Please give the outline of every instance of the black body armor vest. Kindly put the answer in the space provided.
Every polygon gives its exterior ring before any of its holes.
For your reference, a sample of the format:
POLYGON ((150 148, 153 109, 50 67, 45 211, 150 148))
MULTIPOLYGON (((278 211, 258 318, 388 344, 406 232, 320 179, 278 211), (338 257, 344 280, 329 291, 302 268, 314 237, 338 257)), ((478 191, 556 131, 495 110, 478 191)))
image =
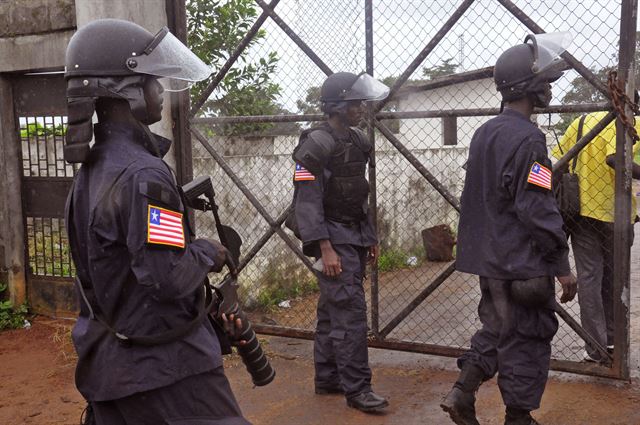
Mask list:
POLYGON ((327 125, 327 130, 336 141, 337 146, 327 165, 327 169, 332 173, 327 185, 323 200, 325 217, 334 221, 351 224, 363 220, 366 216, 368 205, 369 184, 365 176, 371 148, 364 134, 358 129, 350 129, 348 138, 337 138, 327 125))

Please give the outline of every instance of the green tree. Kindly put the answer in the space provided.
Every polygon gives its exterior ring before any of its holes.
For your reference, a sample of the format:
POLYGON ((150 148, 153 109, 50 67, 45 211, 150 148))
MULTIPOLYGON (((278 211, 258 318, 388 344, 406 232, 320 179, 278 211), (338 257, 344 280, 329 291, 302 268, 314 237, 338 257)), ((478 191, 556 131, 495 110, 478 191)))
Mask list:
MULTIPOLYGON (((563 104, 570 104, 593 103, 602 102, 606 100, 605 96, 590 83, 582 77, 578 75, 571 83, 571 87, 567 92, 562 99, 563 104)), ((574 120, 581 114, 577 113, 560 114, 561 119, 554 127, 556 131, 564 133, 573 120, 574 120)), ((636 65, 634 78, 635 80, 635 87, 638 88, 640 84, 640 70, 638 66, 640 59, 640 32, 636 32, 636 44, 635 59, 636 65)), ((600 69, 591 68, 591 70, 602 83, 606 85, 608 80, 609 71, 617 69, 617 66, 608 66, 600 69)), ((616 63, 618 58, 616 53, 612 58, 616 63)))
MULTIPOLYGON (((281 88, 270 79, 277 67, 278 57, 276 52, 270 52, 264 57, 257 60, 250 60, 247 56, 248 50, 265 39, 266 34, 265 30, 259 30, 235 63, 219 84, 216 91, 204 104, 199 112, 200 116, 269 115, 281 113, 283 109, 276 101, 281 88)), ((224 64, 249 30, 257 15, 256 4, 251 0, 188 0, 186 6, 187 16, 188 43, 191 50, 205 62, 218 69, 224 64)), ((258 134, 273 130, 274 124, 256 123, 245 123, 241 124, 224 124, 212 129, 217 134, 231 135, 250 134, 258 134)), ((191 101, 199 99, 212 78, 196 84, 191 89, 191 101)))
POLYGON ((455 63, 450 63, 453 61, 453 57, 445 60, 441 64, 431 67, 424 67, 422 71, 424 76, 431 80, 435 79, 435 78, 456 73, 456 69, 460 65, 455 63))

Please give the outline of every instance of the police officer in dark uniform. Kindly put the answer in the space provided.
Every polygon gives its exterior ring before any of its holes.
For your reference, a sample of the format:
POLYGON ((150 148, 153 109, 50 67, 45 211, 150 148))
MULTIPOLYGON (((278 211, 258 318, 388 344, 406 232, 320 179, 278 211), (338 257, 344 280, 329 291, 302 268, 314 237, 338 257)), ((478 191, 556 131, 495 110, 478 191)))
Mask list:
POLYGON ((369 185, 365 175, 372 148, 365 134, 355 126, 362 120, 364 101, 384 99, 390 89, 365 73, 338 72, 328 76, 321 88, 322 109, 328 118, 327 123, 303 132, 293 155, 296 165, 294 176, 295 188, 295 215, 305 254, 317 258, 316 267, 321 292, 317 309, 317 322, 314 350, 316 394, 345 394, 349 406, 365 412, 377 411, 389 405, 387 400, 373 392, 371 386, 371 372, 368 362, 366 306, 363 284, 366 264, 378 260, 378 245, 374 225, 367 210, 369 185))
POLYGON ((547 156, 545 136, 530 120, 534 107, 547 107, 551 99, 551 83, 560 77, 558 55, 566 48, 568 33, 528 35, 524 43, 506 50, 497 60, 494 70, 494 79, 503 101, 503 113, 483 124, 475 133, 471 142, 461 203, 456 267, 459 271, 480 275, 481 298, 478 310, 482 328, 471 338, 471 349, 457 360, 462 373, 441 406, 457 425, 479 425, 475 413, 475 393, 481 384, 498 373, 498 383, 506 408, 505 425, 537 424, 529 412, 539 407, 548 375, 552 339, 559 327, 554 311, 555 301, 554 276, 562 286, 561 303, 573 299, 577 289, 575 276, 570 272, 567 240, 562 227, 562 220, 551 190, 551 163, 547 156))
POLYGON ((98 425, 187 424, 246 424, 223 371, 219 338, 206 313, 207 296, 204 283, 209 272, 220 272, 225 265, 233 267, 230 253, 218 242, 191 238, 185 207, 171 171, 162 158, 169 149, 170 141, 150 132, 147 126, 161 119, 163 89, 157 78, 167 76, 170 89, 183 88, 210 75, 210 69, 164 28, 156 36, 136 24, 122 20, 106 19, 92 22, 79 29, 69 43, 66 59, 68 122, 66 161, 82 164, 67 202, 66 217, 72 256, 76 267, 78 292, 81 297, 80 314, 72 334, 78 357, 76 384, 81 394, 89 401, 94 420, 98 425), (100 123, 92 126, 94 109, 100 123), (95 133, 95 144, 90 148, 91 135, 95 133))

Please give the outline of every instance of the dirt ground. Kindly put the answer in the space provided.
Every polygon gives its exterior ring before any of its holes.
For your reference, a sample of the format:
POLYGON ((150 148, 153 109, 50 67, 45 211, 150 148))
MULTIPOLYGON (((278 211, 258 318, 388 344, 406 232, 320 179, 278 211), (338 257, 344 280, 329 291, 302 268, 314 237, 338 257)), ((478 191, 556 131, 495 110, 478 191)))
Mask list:
MULTIPOLYGON (((372 416, 347 408, 341 396, 317 396, 313 392, 312 344, 308 341, 271 337, 262 341, 277 373, 275 381, 264 388, 253 388, 248 375, 237 357, 226 358, 227 374, 246 417, 256 425, 347 424, 379 425, 448 424, 448 418, 437 406, 456 376, 453 360, 422 355, 370 349, 375 389, 389 398, 391 404, 386 414, 372 416)), ((73 384, 74 363, 73 351, 69 344, 69 322, 36 317, 31 328, 0 333, 0 425, 36 424, 41 425, 77 425, 84 402, 73 384)), ((640 425, 640 387, 637 377, 630 383, 553 373, 544 396, 541 409, 533 414, 544 425, 640 425)), ((502 424, 503 410, 499 392, 494 380, 484 385, 479 392, 477 405, 481 424, 502 424)))

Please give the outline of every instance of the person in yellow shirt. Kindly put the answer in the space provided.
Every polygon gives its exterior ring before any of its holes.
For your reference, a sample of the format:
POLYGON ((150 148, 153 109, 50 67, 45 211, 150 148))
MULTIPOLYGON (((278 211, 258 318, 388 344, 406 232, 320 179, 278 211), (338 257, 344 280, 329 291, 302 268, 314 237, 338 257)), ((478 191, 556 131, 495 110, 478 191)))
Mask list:
MULTIPOLYGON (((578 175, 580 198, 580 215, 570 228, 578 281, 578 297, 582 327, 602 345, 612 351, 614 342, 613 303, 613 235, 615 192, 615 180, 614 159, 616 151, 616 129, 614 120, 578 153, 574 172, 578 175)), ((576 118, 570 125, 551 154, 558 159, 577 143, 580 118, 576 118)), ((582 135, 586 134, 606 116, 607 112, 594 112, 584 116, 582 135)), ((601 357, 595 349, 587 344, 584 361, 602 361, 601 357)), ((633 163, 632 175, 634 179, 640 178, 640 165, 633 163)), ((636 220, 636 204, 634 196, 632 200, 632 220, 636 220)), ((636 143, 633 148, 634 156, 640 147, 640 143, 636 143)), ((636 124, 636 129, 640 134, 640 119, 636 124)), ((573 167, 573 159, 569 163, 570 171, 573 167)))

